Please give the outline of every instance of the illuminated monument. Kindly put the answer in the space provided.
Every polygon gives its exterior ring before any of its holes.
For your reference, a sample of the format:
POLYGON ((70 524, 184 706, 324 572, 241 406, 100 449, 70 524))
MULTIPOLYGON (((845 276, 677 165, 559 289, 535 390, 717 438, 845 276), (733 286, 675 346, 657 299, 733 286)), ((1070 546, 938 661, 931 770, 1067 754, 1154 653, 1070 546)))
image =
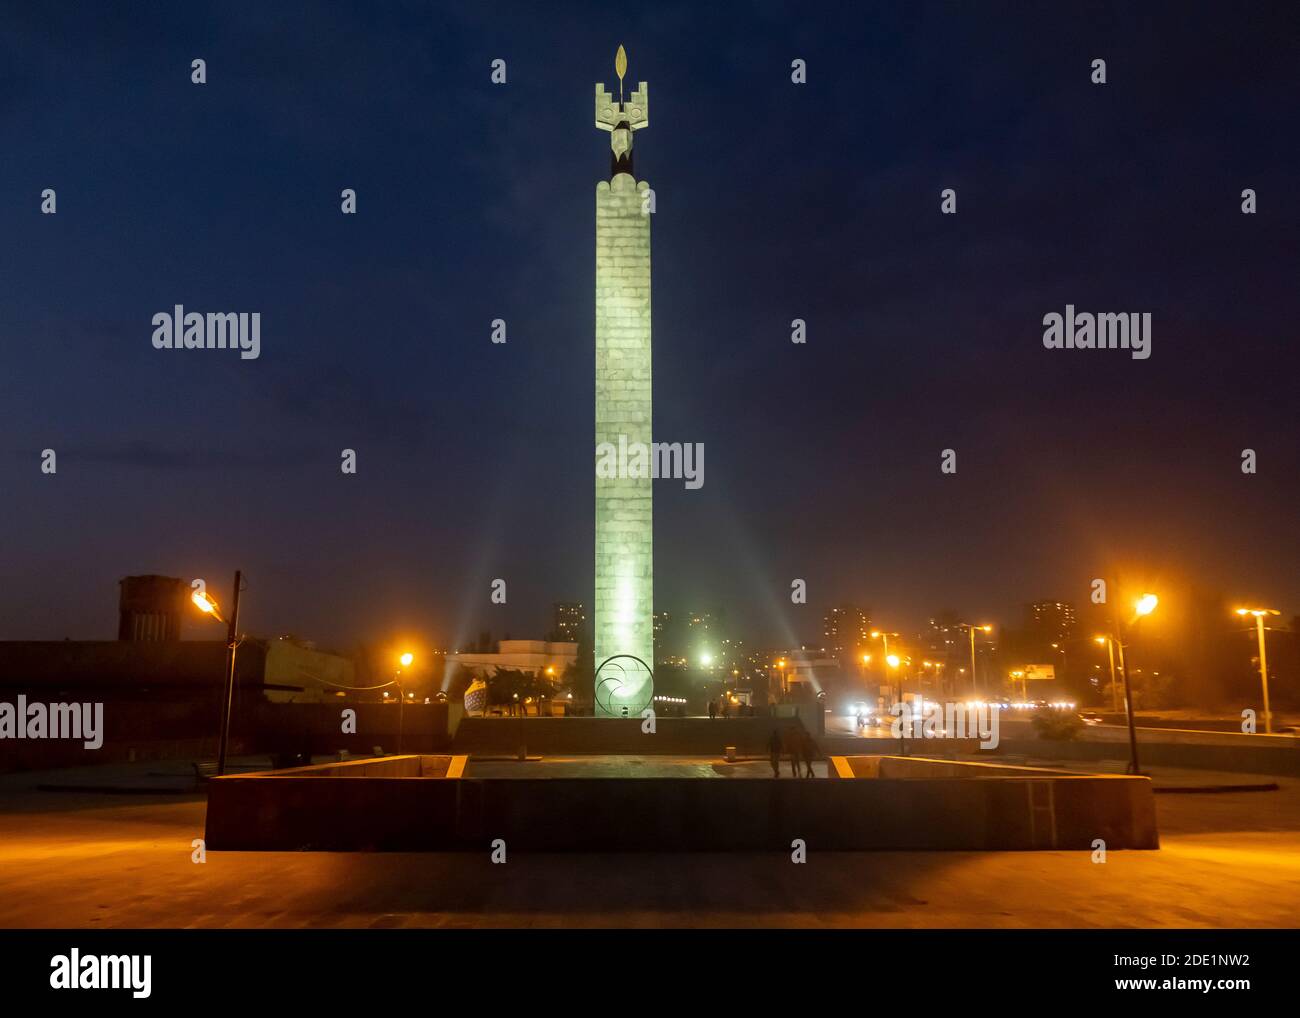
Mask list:
MULTIPOLYGON (((649 184, 634 179, 632 155, 634 133, 648 126, 647 85, 643 82, 625 100, 622 89, 627 57, 621 45, 615 58, 619 87, 618 102, 601 83, 595 86, 595 125, 611 134, 611 179, 596 184, 596 445, 651 448, 651 382, 650 203, 649 184)), ((602 663, 619 655, 631 655, 650 667, 653 663, 652 626, 653 565, 652 484, 650 476, 628 476, 625 469, 615 477, 596 475, 594 656, 596 669, 595 712, 601 716, 636 716, 649 703, 652 685, 649 673, 631 657, 619 658, 602 669, 602 663)))

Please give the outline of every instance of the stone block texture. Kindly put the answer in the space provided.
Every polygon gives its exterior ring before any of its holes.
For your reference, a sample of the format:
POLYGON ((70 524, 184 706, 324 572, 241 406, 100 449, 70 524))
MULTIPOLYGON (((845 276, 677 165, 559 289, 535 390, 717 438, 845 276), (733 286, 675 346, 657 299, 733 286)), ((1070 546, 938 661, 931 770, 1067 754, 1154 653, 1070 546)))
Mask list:
MULTIPOLYGON (((606 442, 618 449, 621 436, 628 445, 651 442, 651 296, 650 215, 642 212, 645 183, 637 184, 629 174, 618 174, 610 181, 597 184, 596 195, 596 449, 606 442)), ((653 557, 652 478, 620 476, 613 478, 596 477, 595 572, 593 643, 595 668, 614 654, 632 654, 653 667, 653 557)), ((619 715, 619 703, 644 703, 642 690, 630 687, 613 701, 614 710, 605 713, 619 715)))

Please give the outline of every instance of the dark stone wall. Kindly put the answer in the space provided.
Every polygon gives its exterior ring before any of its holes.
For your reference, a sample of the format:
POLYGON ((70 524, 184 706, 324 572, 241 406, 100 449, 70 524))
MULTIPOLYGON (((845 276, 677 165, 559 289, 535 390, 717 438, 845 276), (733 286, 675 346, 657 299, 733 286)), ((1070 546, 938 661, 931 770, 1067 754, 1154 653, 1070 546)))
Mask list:
MULTIPOLYGON (((0 773, 149 760, 211 760, 216 758, 220 713, 220 687, 217 683, 201 697, 188 700, 105 699, 103 745, 97 750, 86 750, 78 740, 0 740, 0 773)), ((355 756, 370 756, 378 745, 387 754, 398 751, 399 708, 394 704, 351 704, 345 703, 282 704, 263 702, 259 693, 240 690, 232 714, 230 751, 232 756, 248 755, 332 757, 344 750, 355 756), (343 734, 341 712, 345 708, 356 710, 356 734, 343 734)), ((451 737, 448 704, 413 704, 401 708, 401 749, 405 752, 431 752, 448 749, 451 737)), ((59 702, 58 693, 23 691, 30 701, 59 702)), ((61 698, 63 702, 94 700, 93 690, 61 698)), ((4 700, 15 702, 15 695, 5 695, 4 700)))
POLYGON ((298 850, 489 851, 494 838, 504 839, 509 851, 791 851, 794 839, 802 839, 810 853, 827 850, 1091 849, 1098 837, 1110 848, 1158 848, 1150 780, 1117 776, 809 780, 661 778, 567 779, 438 779, 265 776, 244 775, 215 779, 211 786, 205 839, 212 850, 298 850))

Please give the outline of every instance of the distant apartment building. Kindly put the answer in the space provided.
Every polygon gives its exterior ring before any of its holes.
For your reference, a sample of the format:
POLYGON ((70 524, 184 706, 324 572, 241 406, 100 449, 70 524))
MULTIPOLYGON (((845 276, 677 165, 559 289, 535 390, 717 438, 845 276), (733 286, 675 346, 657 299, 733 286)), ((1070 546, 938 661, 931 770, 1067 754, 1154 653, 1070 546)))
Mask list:
POLYGON ((138 642, 167 642, 180 640, 181 616, 189 599, 190 587, 183 579, 157 575, 127 576, 120 581, 118 640, 138 642))
POLYGON ((695 663, 703 655, 721 664, 720 653, 731 644, 725 639, 721 619, 708 612, 694 611, 676 612, 658 611, 653 613, 654 656, 657 664, 684 666, 689 662, 695 663))
POLYGON ((669 655, 669 628, 673 621, 669 611, 657 611, 652 613, 652 633, 654 660, 656 666, 665 661, 669 655))
POLYGON ((691 612, 686 615, 688 638, 714 632, 716 628, 713 616, 706 612, 691 612))
POLYGON ((556 642, 578 643, 586 623, 585 607, 582 602, 555 602, 553 606, 552 637, 556 642))
POLYGON ((944 617, 933 617, 928 620, 926 629, 921 635, 921 643, 932 656, 942 656, 946 659, 950 654, 963 654, 968 644, 968 636, 966 628, 953 619, 944 617))
POLYGON ((827 653, 837 658, 854 655, 859 647, 864 646, 870 638, 871 625, 868 613, 853 606, 846 605, 832 608, 824 615, 823 622, 824 649, 827 653))
POLYGON ((652 620, 653 633, 656 640, 661 639, 672 621, 670 613, 666 611, 658 611, 653 613, 652 620))
POLYGON ((1035 637, 1050 642, 1063 642, 1072 638, 1077 630, 1077 617, 1074 605, 1068 602, 1052 601, 1036 601, 1028 605, 1028 629, 1035 637))

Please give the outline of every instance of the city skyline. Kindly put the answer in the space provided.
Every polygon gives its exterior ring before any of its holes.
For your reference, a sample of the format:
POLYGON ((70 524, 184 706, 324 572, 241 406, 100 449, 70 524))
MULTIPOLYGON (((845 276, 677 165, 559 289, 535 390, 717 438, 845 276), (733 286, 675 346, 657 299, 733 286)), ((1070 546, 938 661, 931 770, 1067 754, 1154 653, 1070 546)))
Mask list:
MULTIPOLYGON (((1299 217, 1282 168, 1294 162, 1284 51, 1247 47, 1254 26, 1217 24, 1211 8, 1193 5, 1158 30, 1118 12, 1104 29, 1071 12, 1031 12, 1009 31, 959 11, 805 29, 774 9, 742 22, 672 6, 621 20, 637 76, 655 79, 665 130, 647 147, 637 172, 656 182, 655 433, 708 445, 708 479, 699 491, 657 481, 655 607, 723 607, 740 633, 810 638, 827 604, 865 602, 917 620, 945 606, 1007 620, 1038 596, 1083 602, 1094 576, 1132 576, 1136 586, 1194 586, 1297 611, 1295 505, 1300 498, 1287 254, 1299 217), (1153 354, 1043 349, 1041 318, 1066 306, 1153 312, 1153 354), (742 95, 763 130, 720 128, 705 97, 742 95), (1112 82, 1090 86, 1074 38, 1109 59, 1112 82), (789 56, 808 59, 807 85, 790 84, 789 56), (957 189, 958 214, 941 214, 940 191, 957 189), (1240 213, 1244 187, 1259 193, 1259 214, 1240 213), (789 603, 794 578, 808 583, 808 605, 789 603), (789 342, 794 318, 807 321, 807 344, 789 342), (956 475, 940 473, 942 450, 956 450, 956 475), (1241 473, 1244 448, 1258 452, 1258 473, 1241 473)), ((352 12, 308 11, 302 24, 251 7, 207 14, 51 13, 57 31, 17 11, 3 15, 18 98, 8 127, 26 143, 0 171, 0 225, 11 240, 0 326, 18 341, 3 396, 10 589, 0 639, 90 638, 113 624, 92 594, 135 572, 205 578, 221 592, 236 567, 249 578, 248 623, 344 643, 408 631, 533 631, 557 595, 595 603, 590 586, 591 182, 607 168, 590 132, 589 82, 609 77, 610 28, 522 12, 499 30, 462 11, 435 26, 411 11, 387 12, 358 36, 352 12), (260 357, 153 349, 151 315, 175 306, 261 312, 260 357), (507 84, 493 85, 474 40, 486 37, 510 63, 507 84), (237 31, 253 61, 232 76, 228 40, 237 31), (206 49, 211 81, 192 86, 188 65, 206 49), (43 96, 64 114, 46 123, 25 100, 43 96), (331 64, 294 44, 305 23, 331 64), (155 58, 133 64, 128 43, 149 37, 155 58), (357 189, 358 214, 338 214, 343 187, 357 189), (58 215, 38 211, 44 187, 59 191, 58 215), (339 474, 339 450, 357 450, 357 474, 339 474), (59 452, 57 476, 40 472, 45 448, 59 452), (509 322, 508 343, 489 341, 496 318, 509 322), (495 578, 508 582, 506 604, 489 602, 495 578), (256 173, 241 154, 251 138, 260 151, 256 173), (154 146, 156 123, 168 122, 168 148, 154 146)))

